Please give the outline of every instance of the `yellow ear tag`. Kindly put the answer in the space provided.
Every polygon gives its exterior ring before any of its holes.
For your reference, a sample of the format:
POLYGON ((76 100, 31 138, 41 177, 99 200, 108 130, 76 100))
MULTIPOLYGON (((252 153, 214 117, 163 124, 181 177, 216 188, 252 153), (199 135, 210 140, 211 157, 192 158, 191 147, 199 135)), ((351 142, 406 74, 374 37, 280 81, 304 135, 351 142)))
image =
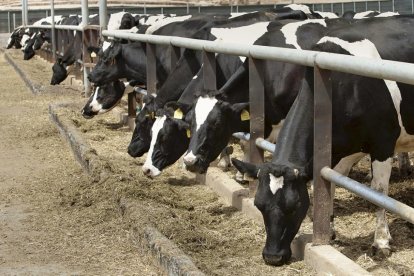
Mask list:
POLYGON ((92 52, 90 56, 93 58, 95 58, 97 56, 95 52, 92 52))
POLYGON ((191 136, 191 132, 190 129, 187 129, 186 133, 188 138, 192 137, 191 136))
POLYGON ((250 119, 250 115, 248 111, 244 109, 241 113, 241 121, 251 120, 250 119))
POLYGON ((183 111, 182 113, 181 109, 177 108, 179 109, 175 110, 174 114, 174 118, 178 119, 182 119, 183 117, 183 111))

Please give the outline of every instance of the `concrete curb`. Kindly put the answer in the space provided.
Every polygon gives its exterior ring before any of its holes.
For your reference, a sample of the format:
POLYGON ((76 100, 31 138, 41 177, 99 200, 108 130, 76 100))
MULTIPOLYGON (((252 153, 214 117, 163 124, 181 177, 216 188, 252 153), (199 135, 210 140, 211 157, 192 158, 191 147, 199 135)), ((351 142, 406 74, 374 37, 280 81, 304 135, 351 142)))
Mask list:
MULTIPOLYGON (((91 176, 96 181, 102 181, 107 178, 110 172, 104 169, 102 172, 101 168, 107 168, 107 163, 101 159, 94 149, 86 142, 71 121, 63 117, 58 115, 57 110, 74 106, 74 103, 68 102, 68 103, 49 104, 49 112, 51 120, 55 123, 60 133, 70 145, 76 159, 81 165, 85 172, 91 176)), ((206 275, 199 271, 188 256, 173 243, 154 228, 148 226, 144 232, 144 236, 136 239, 141 240, 141 245, 149 250, 161 267, 166 271, 168 275, 187 276, 201 276, 206 275)), ((117 207, 122 211, 125 207, 125 204, 117 207)))
POLYGON ((56 125, 61 135, 69 144, 73 152, 76 159, 80 164, 87 174, 88 174, 92 177, 94 181, 99 181, 103 178, 107 177, 108 173, 106 170, 102 171, 101 172, 101 168, 107 168, 108 166, 105 162, 101 160, 94 149, 85 141, 76 128, 68 119, 58 115, 58 110, 66 108, 73 107, 75 104, 71 102, 67 102, 67 103, 49 104, 49 114, 50 118, 56 125))
MULTIPOLYGON (((292 255, 295 259, 302 260, 304 259, 306 264, 312 267, 318 275, 342 275, 346 276, 367 275, 372 275, 347 257, 329 245, 312 246, 312 234, 300 234, 296 236, 291 245, 292 255)), ((238 209, 252 219, 260 223, 264 222, 262 216, 258 209, 254 205, 254 199, 248 197, 249 191, 234 180, 229 178, 225 173, 216 168, 209 168, 204 181, 205 184, 210 187, 226 201, 226 203, 238 209)))
POLYGON ((26 75, 18 66, 13 60, 8 53, 4 52, 4 56, 6 60, 15 70, 20 76, 23 80, 28 88, 30 89, 33 94, 39 94, 40 90, 40 88, 35 85, 26 75))
POLYGON ((153 227, 146 227, 144 230, 143 242, 157 260, 160 265, 165 269, 168 275, 175 276, 202 276, 206 275, 199 270, 188 256, 172 242, 153 227))

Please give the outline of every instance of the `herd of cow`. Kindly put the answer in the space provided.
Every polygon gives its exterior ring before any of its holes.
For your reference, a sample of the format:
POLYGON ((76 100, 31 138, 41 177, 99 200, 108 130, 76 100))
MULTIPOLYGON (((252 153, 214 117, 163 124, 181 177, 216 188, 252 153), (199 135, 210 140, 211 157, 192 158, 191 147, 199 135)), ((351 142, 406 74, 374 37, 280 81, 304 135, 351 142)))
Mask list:
MULTIPOLYGON (((155 177, 183 156, 185 167, 192 172, 205 173, 210 165, 226 147, 233 132, 249 132, 249 68, 245 57, 216 54, 217 91, 203 90, 202 59, 200 52, 184 49, 174 67, 169 65, 170 47, 156 46, 157 94, 144 96, 142 109, 136 116, 136 126, 127 152, 134 158, 147 154, 142 170, 146 176, 155 177)), ((167 16, 143 16, 119 13, 110 17, 108 29, 129 29, 133 32, 229 42, 330 52, 375 59, 384 59, 414 63, 414 17, 388 13, 366 12, 362 13, 346 12, 341 18, 331 13, 319 13, 301 5, 289 5, 282 8, 244 14, 167 16)), ((233 165, 241 172, 260 180, 254 202, 263 215, 267 237, 263 253, 266 264, 279 265, 287 263, 291 256, 290 244, 297 233, 309 207, 308 183, 313 179, 313 126, 314 116, 313 93, 313 67, 264 60, 265 111, 265 134, 269 135, 274 125, 281 125, 272 161, 259 165, 233 159, 233 165)), ((414 149, 414 92, 411 85, 388 80, 376 79, 343 73, 332 72, 333 108, 332 164, 337 172, 347 175, 353 165, 366 155, 370 154, 372 165, 372 188, 387 194, 394 152, 408 152, 414 149)), ((146 49, 142 43, 113 40, 103 43, 102 48, 90 49, 100 57, 88 78, 96 85, 82 112, 84 117, 89 118, 108 111, 118 104, 128 85, 146 86, 146 49)), ((378 208, 376 230, 372 248, 378 254, 389 255, 391 238, 384 210, 378 208)), ((67 75, 66 68, 79 58, 75 47, 80 47, 79 41, 72 43, 79 34, 74 34, 64 55, 55 63, 52 84, 59 84, 67 75)), ((46 31, 34 33, 25 38, 24 30, 16 30, 12 35, 8 46, 24 47, 25 57, 27 48, 38 49, 40 42, 50 40, 46 31)), ((64 24, 79 24, 72 17, 59 19, 64 24)))

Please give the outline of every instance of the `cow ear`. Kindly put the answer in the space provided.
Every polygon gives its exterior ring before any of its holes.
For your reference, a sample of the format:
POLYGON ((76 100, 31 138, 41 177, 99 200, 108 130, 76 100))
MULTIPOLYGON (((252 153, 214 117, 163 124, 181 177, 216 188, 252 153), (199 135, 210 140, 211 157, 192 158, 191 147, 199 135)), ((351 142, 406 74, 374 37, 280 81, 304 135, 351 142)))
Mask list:
POLYGON ((100 47, 90 46, 87 48, 87 50, 90 54, 95 53, 93 54, 97 55, 101 49, 100 47))
POLYGON ((113 42, 112 50, 109 52, 108 59, 112 59, 119 55, 121 51, 122 46, 120 42, 118 41, 113 41, 112 44, 113 42))
POLYGON ((236 103, 238 104, 233 104, 231 107, 232 110, 235 115, 236 118, 242 121, 250 120, 249 105, 249 103, 236 103))
POLYGON ((62 58, 58 58, 57 61, 58 64, 62 64, 62 58))
POLYGON ((259 166, 258 166, 254 164, 248 163, 232 158, 231 160, 233 165, 235 166, 238 171, 251 177, 255 179, 259 178, 258 177, 258 174, 260 170, 259 166))
POLYGON ((180 109, 183 114, 187 114, 187 112, 191 109, 191 105, 185 103, 175 102, 168 102, 165 106, 166 108, 170 108, 174 110, 175 112, 178 109, 180 109))

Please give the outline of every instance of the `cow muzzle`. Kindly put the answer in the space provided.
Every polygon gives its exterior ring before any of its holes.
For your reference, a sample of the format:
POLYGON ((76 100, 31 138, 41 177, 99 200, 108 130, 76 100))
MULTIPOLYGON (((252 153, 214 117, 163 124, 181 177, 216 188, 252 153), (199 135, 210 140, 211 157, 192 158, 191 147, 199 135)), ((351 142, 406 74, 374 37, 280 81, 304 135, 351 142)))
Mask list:
POLYGON ((183 161, 184 159, 184 164, 187 166, 193 166, 197 161, 197 157, 191 152, 189 153, 188 154, 184 156, 183 161))

